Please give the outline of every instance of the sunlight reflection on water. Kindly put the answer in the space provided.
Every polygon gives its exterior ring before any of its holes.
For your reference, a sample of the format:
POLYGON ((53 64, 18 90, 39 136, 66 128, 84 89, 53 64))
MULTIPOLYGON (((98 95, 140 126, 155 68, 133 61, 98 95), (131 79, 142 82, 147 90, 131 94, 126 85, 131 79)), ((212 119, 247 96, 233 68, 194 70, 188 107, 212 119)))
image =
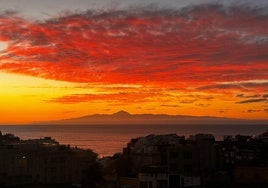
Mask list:
POLYGON ((208 125, 134 125, 78 125, 59 126, 45 125, 28 125, 26 126, 0 126, 1 133, 12 133, 23 139, 34 138, 39 138, 47 136, 54 138, 62 144, 68 144, 82 148, 87 149, 91 148, 101 156, 112 155, 117 152, 121 152, 123 148, 127 145, 131 138, 135 138, 141 136, 145 136, 149 134, 168 134, 175 133, 179 135, 183 135, 187 137, 192 134, 203 133, 209 133, 214 135, 217 140, 221 140, 224 135, 234 135, 238 134, 247 135, 256 135, 260 134, 268 129, 268 126, 264 125, 224 125, 214 125, 216 126, 208 125))

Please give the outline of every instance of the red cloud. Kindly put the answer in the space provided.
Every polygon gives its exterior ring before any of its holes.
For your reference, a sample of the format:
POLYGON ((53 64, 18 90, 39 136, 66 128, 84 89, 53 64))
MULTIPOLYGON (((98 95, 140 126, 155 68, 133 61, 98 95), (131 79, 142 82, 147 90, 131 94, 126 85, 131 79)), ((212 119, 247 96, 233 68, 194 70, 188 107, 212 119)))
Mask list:
POLYGON ((157 10, 153 11, 141 10, 137 12, 131 11, 119 11, 102 13, 88 12, 45 21, 41 23, 28 21, 11 15, 0 15, 0 39, 9 41, 9 48, 0 55, 0 69, 11 72, 32 75, 46 78, 76 82, 96 82, 112 84, 117 83, 155 84, 159 86, 170 86, 185 83, 184 87, 209 85, 213 82, 230 81, 255 80, 268 79, 267 53, 268 49, 267 36, 268 38, 267 24, 268 16, 246 8, 232 7, 227 10, 220 6, 203 6, 180 10, 157 10))

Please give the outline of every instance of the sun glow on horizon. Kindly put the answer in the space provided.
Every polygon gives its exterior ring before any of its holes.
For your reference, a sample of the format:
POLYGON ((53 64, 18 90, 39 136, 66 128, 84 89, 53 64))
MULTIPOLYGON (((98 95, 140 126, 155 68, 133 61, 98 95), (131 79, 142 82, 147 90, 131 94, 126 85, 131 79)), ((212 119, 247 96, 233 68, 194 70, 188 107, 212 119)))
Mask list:
MULTIPOLYGON (((131 113, 171 114, 176 115, 180 114, 201 116, 210 115, 214 116, 244 118, 244 105, 234 104, 235 97, 231 96, 227 97, 222 94, 211 94, 204 92, 189 92, 173 90, 168 91, 162 88, 148 87, 144 87, 132 85, 123 85, 95 84, 90 86, 86 84, 57 81, 22 75, 6 73, 0 72, 0 99, 1 107, 0 111, 1 115, 0 123, 28 123, 38 121, 43 121, 63 119, 90 114, 101 113, 110 114, 118 110, 125 109, 131 113), (232 109, 226 109, 231 107, 232 109)), ((254 119, 258 119, 266 117, 261 115, 248 116, 245 118, 254 119)), ((256 108, 259 106, 253 103, 252 108, 256 108)))

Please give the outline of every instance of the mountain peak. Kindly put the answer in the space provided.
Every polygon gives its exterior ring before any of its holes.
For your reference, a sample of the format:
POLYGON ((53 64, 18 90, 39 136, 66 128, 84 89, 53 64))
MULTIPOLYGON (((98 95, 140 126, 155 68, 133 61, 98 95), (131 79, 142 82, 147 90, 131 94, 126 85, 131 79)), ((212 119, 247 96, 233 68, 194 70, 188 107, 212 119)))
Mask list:
POLYGON ((126 111, 122 110, 120 111, 119 111, 113 114, 113 115, 120 116, 130 116, 131 114, 126 111))

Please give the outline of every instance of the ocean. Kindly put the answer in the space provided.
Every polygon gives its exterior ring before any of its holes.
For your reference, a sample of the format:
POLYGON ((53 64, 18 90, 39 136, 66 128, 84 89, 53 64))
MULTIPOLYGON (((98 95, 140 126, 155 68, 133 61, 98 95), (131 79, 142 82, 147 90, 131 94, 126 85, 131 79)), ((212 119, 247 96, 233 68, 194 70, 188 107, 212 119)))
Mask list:
POLYGON ((239 134, 256 136, 268 130, 268 125, 0 125, 0 131, 3 133, 12 133, 18 136, 22 139, 34 139, 49 136, 55 139, 62 144, 69 144, 72 146, 76 146, 85 149, 90 149, 99 154, 99 157, 106 156, 111 156, 116 153, 122 152, 123 147, 125 147, 132 137, 134 138, 151 134, 169 134, 174 133, 188 137, 190 135, 201 133, 209 133, 214 135, 217 140, 222 140, 224 135, 235 135, 239 134))

